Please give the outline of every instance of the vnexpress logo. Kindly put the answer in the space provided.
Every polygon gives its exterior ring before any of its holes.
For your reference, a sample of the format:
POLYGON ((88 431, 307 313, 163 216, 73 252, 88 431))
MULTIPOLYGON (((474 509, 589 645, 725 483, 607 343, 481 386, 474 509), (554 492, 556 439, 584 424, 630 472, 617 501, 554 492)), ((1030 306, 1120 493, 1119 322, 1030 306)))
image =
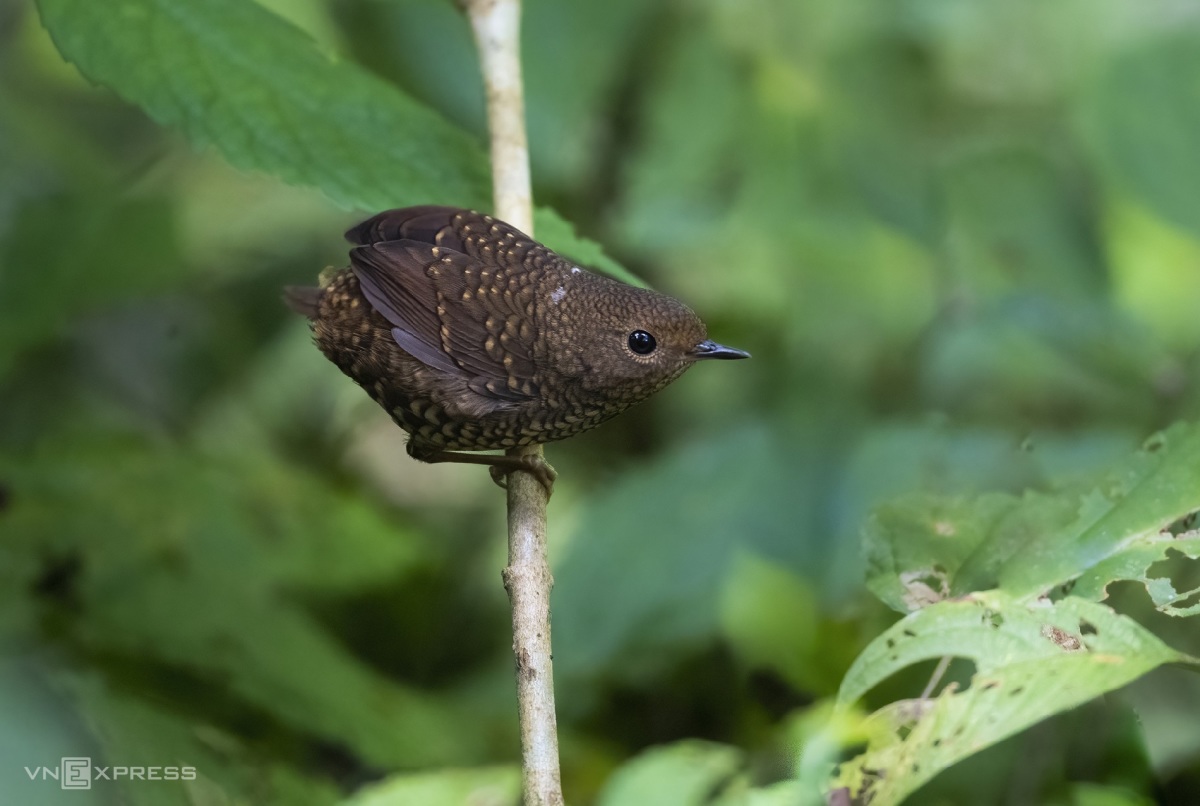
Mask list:
POLYGON ((123 765, 105 766, 94 765, 90 757, 62 757, 57 767, 24 767, 30 780, 56 780, 62 789, 90 789, 94 780, 125 781, 186 781, 195 780, 198 774, 194 766, 127 766, 123 765))

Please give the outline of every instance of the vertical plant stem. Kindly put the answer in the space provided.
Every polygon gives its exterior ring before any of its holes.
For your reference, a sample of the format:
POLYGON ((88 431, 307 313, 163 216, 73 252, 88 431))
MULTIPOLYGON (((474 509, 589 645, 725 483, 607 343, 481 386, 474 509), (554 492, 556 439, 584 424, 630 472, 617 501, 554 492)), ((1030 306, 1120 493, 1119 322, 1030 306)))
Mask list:
MULTIPOLYGON (((549 601, 553 582, 546 554, 546 511, 549 494, 531 474, 517 471, 508 477, 509 563, 502 575, 511 602, 523 765, 524 803, 528 806, 561 806, 562 802, 551 654, 549 601)), ((463 0, 479 52, 486 91, 495 210, 494 215, 533 236, 532 199, 520 60, 520 0, 463 0)), ((541 445, 509 452, 542 456, 541 445)))
POLYGON ((485 86, 495 209, 494 214, 525 233, 533 236, 533 212, 528 149, 524 115, 523 86, 520 58, 520 0, 465 0, 465 5, 472 27, 480 59, 485 86))

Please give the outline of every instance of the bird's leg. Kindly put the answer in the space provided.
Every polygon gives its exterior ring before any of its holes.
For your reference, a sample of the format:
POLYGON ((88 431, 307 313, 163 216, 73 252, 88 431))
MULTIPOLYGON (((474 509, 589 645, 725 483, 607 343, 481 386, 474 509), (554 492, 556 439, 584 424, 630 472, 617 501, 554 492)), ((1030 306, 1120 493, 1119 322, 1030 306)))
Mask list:
POLYGON ((409 453, 417 460, 429 463, 449 462, 486 465, 494 482, 501 487, 506 487, 507 476, 514 471, 523 471, 531 473, 546 488, 548 497, 552 492, 557 473, 552 466, 541 457, 533 456, 516 456, 472 453, 452 451, 413 451, 410 446, 409 453))
POLYGON ((489 473, 493 481, 502 488, 507 489, 507 476, 515 471, 524 471, 533 475, 543 486, 546 490, 548 499, 552 494, 554 483, 557 477, 557 472, 543 457, 537 456, 488 456, 492 459, 503 459, 507 461, 490 463, 489 473))

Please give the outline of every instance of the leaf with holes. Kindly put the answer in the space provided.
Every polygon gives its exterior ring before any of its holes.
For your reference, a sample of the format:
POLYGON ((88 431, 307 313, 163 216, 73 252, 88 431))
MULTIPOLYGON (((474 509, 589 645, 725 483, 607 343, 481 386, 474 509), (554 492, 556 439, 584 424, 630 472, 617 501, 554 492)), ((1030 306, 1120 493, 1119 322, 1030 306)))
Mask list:
POLYGON ((966 691, 948 685, 934 700, 893 702, 870 717, 875 729, 866 751, 840 768, 834 787, 849 787, 853 796, 879 806, 898 803, 945 768, 1044 719, 1120 687, 1163 664, 1179 662, 1200 665, 1200 661, 1171 649, 1135 622, 1099 604, 1071 596, 1054 604, 1028 605, 998 590, 951 601, 942 601, 906 616, 870 644, 849 669, 839 695, 839 704, 847 708, 888 677, 917 662, 948 656, 971 659, 977 667, 966 691))
POLYGON ((864 529, 864 547, 867 565, 867 586, 885 603, 902 612, 920 609, 950 596, 960 568, 982 544, 993 536, 1001 520, 1020 507, 1021 501, 1014 496, 994 493, 974 498, 947 497, 917 493, 887 501, 873 512, 864 529))
MULTIPOLYGON (((868 559, 868 586, 886 603, 901 611, 914 610, 940 600, 998 587, 1024 600, 1033 600, 1054 587, 1084 576, 1092 599, 1100 599, 1105 585, 1117 579, 1141 578, 1134 567, 1144 558, 1143 570, 1167 547, 1152 545, 1165 528, 1200 509, 1200 427, 1179 424, 1149 439, 1140 451, 1094 482, 1051 492, 1028 492, 1019 497, 995 492, 968 499, 913 494, 877 508, 863 535, 868 559)), ((1169 592, 1159 584, 1156 602, 1177 601, 1189 595, 1169 592)), ((1186 553, 1183 542, 1175 546, 1186 553)))
POLYGON ((1200 509, 1200 426, 1179 424, 1151 437, 1139 452, 1109 473, 1098 488, 1080 501, 1078 518, 1061 531, 1030 540, 1006 562, 1000 573, 1000 586, 1013 593, 1035 595, 1074 578, 1121 551, 1131 543, 1157 534, 1175 522, 1200 509))
POLYGON ((1157 563, 1176 561, 1182 566, 1195 568, 1200 557, 1200 531, 1194 530, 1177 536, 1167 532, 1142 536, 1082 575, 1071 589, 1072 595, 1098 601, 1107 597, 1107 585, 1114 581, 1133 580, 1143 583, 1157 608, 1165 614, 1176 616, 1190 616, 1200 613, 1200 586, 1179 592, 1169 573, 1163 576, 1157 569, 1157 563))

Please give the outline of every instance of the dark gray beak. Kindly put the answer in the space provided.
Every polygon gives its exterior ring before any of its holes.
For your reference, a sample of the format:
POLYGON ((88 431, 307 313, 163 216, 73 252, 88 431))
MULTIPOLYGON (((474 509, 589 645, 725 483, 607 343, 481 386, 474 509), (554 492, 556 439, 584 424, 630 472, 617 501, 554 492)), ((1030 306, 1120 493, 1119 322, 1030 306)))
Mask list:
POLYGON ((695 359, 740 359, 749 358, 750 354, 744 351, 719 344, 711 340, 706 340, 693 347, 692 354, 695 359))

